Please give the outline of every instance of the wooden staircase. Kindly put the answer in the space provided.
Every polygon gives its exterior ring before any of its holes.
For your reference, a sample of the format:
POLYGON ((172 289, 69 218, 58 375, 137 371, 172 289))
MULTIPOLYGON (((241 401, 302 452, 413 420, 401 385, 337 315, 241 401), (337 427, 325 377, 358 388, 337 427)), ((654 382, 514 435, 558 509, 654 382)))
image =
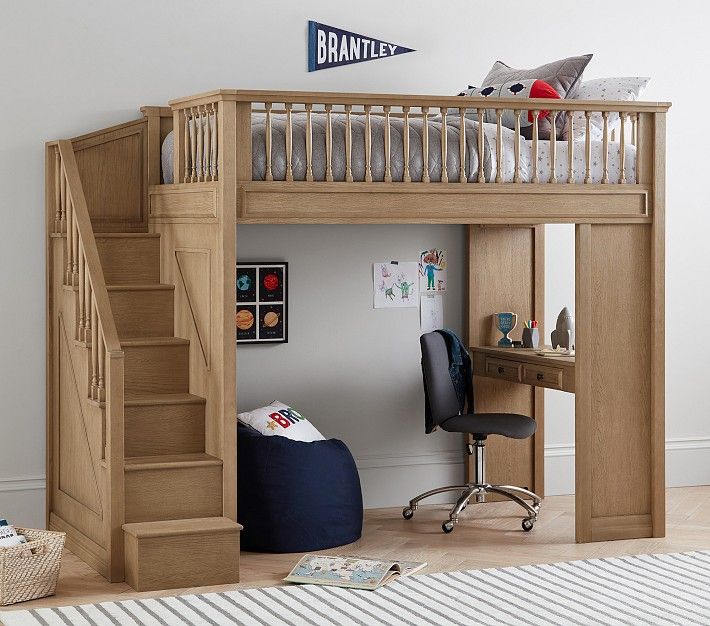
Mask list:
POLYGON ((174 285, 160 284, 160 235, 151 233, 97 233, 96 242, 119 338, 124 354, 124 385, 125 523, 123 529, 126 535, 125 570, 127 583, 139 591, 176 587, 186 587, 233 582, 238 579, 239 524, 222 517, 222 461, 205 453, 205 398, 190 394, 189 359, 190 341, 174 336, 174 285), (208 550, 212 540, 220 543, 219 551, 208 550), (207 580, 204 576, 205 570, 211 573, 207 580))
MULTIPOLYGON (((72 429, 60 429, 73 418, 61 412, 69 409, 58 402, 60 438, 65 432, 81 446, 82 439, 75 424, 83 425, 89 456, 93 456, 90 421, 95 414, 103 428, 100 468, 105 469, 106 483, 96 476, 98 505, 62 475, 61 466, 54 486, 85 507, 50 513, 50 525, 68 532, 69 545, 89 561, 101 558, 103 537, 92 534, 91 511, 105 522, 107 563, 98 563, 96 568, 113 580, 124 579, 138 591, 238 582, 240 524, 224 516, 223 487, 223 460, 206 452, 206 398, 191 393, 190 362, 191 341, 175 335, 175 285, 161 283, 161 234, 145 232, 110 232, 94 234, 86 215, 81 215, 83 195, 67 145, 61 145, 60 198, 59 232, 54 235, 62 249, 54 250, 55 265, 65 268, 63 290, 67 296, 58 319, 73 315, 72 325, 76 330, 69 362, 73 373, 79 372, 77 390, 82 421, 74 420, 72 429), (123 368, 111 373, 109 356, 119 360, 122 353, 123 368), (113 325, 121 351, 109 346, 113 325), (110 435, 122 431, 122 445, 116 445, 110 435), (71 514, 76 509, 88 519, 71 514), (96 256, 101 270, 92 266, 96 256)), ((59 361, 59 377, 65 379, 66 368, 59 361)))

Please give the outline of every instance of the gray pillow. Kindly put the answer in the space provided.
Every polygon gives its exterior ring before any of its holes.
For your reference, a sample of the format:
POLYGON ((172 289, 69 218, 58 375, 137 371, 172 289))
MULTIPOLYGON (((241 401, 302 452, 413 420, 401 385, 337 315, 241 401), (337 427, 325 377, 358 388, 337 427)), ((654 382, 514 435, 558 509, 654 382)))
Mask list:
MULTIPOLYGON (((513 68, 500 61, 496 61, 487 75, 480 84, 485 85, 501 84, 526 79, 538 79, 547 83, 555 89, 561 98, 573 98, 578 90, 583 72, 592 58, 593 54, 588 54, 555 61, 532 69, 521 69, 513 68)), ((557 125, 558 135, 562 132, 566 119, 566 115, 557 115, 557 125)), ((541 125, 541 135, 547 130, 541 125)))

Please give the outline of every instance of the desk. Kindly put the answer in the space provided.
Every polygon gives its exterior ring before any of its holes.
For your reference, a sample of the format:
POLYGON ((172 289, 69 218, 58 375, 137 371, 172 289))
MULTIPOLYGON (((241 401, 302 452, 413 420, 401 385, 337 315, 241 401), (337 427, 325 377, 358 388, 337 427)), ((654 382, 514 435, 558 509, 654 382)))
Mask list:
MULTIPOLYGON (((538 319, 540 338, 549 337, 549 329, 543 328, 545 279, 544 228, 539 225, 470 225, 468 234, 469 266, 468 346, 473 346, 476 412, 507 412, 528 415, 538 423, 535 435, 523 441, 491 436, 488 446, 487 471, 490 483, 525 485, 544 497, 544 389, 550 388, 575 394, 575 538, 579 542, 665 536, 663 307, 662 270, 652 253, 652 229, 640 224, 576 224, 575 241, 575 275, 576 357, 540 357, 531 350, 493 347, 501 336, 492 318, 497 311, 515 311, 520 319, 538 319)), ((511 333, 511 339, 520 339, 520 327, 511 333)), ((473 477, 473 468, 468 464, 468 479, 473 477)))
POLYGON ((575 386, 574 357, 556 356, 543 356, 536 354, 536 350, 523 348, 504 348, 489 346, 475 346, 471 348, 473 359, 473 371, 474 375, 544 387, 557 390, 573 393, 575 386))

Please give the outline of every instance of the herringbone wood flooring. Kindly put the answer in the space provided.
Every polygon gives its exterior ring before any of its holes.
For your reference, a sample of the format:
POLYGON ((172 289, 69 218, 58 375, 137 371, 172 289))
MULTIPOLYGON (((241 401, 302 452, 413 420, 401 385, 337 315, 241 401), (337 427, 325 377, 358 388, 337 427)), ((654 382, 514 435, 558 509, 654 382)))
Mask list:
MULTIPOLYGON (((667 537, 660 539, 647 539, 581 544, 574 544, 574 496, 558 496, 545 498, 539 520, 532 532, 524 534, 520 528, 520 515, 516 505, 504 502, 468 507, 462 520, 452 534, 444 535, 439 526, 446 515, 446 506, 420 507, 413 520, 404 521, 400 509, 366 510, 363 537, 356 544, 325 552, 428 561, 426 572, 485 568, 635 554, 685 551, 710 548, 710 486, 671 489, 667 490, 667 537)), ((136 594, 126 583, 111 584, 71 553, 66 553, 56 596, 14 606, 18 609, 94 602, 195 592, 195 589, 136 594)), ((299 558, 298 554, 265 554, 243 553, 241 563, 242 584, 198 589, 201 593, 247 586, 277 585, 299 558)))

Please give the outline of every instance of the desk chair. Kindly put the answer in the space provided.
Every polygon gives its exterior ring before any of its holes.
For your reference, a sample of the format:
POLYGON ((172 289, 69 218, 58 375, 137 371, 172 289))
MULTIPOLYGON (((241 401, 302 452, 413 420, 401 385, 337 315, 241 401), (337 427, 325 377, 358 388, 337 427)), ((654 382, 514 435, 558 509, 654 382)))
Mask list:
POLYGON ((504 485, 490 485, 485 478, 485 441, 490 434, 519 439, 528 438, 535 433, 536 423, 532 418, 523 415, 502 413, 473 413, 472 401, 468 407, 469 413, 461 413, 461 405, 449 372, 449 352, 443 335, 435 331, 421 336, 422 363, 425 390, 431 414, 433 430, 439 427, 448 432, 471 434, 474 440, 473 444, 467 444, 467 453, 474 456, 474 482, 463 485, 442 487, 425 492, 412 499, 402 512, 404 519, 411 519, 420 501, 433 495, 450 491, 462 492, 449 514, 449 519, 442 523, 442 530, 446 533, 452 532, 460 514, 474 495, 476 502, 484 502, 484 493, 495 493, 506 497, 520 505, 528 514, 522 521, 522 529, 527 532, 532 529, 540 508, 541 498, 531 491, 520 487, 504 485), (523 497, 531 498, 532 504, 526 502, 523 497))

